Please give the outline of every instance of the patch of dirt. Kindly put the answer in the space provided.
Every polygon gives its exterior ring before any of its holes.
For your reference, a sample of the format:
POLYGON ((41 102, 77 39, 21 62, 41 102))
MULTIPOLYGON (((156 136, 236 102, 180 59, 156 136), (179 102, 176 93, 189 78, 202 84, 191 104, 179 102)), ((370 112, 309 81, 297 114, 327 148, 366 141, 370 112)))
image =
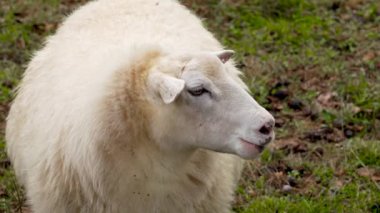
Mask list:
POLYGON ((327 91, 327 92, 320 93, 316 100, 317 100, 318 104, 324 108, 331 108, 336 109, 341 108, 343 103, 340 101, 339 100, 338 96, 336 92, 327 91))
POLYGON ((358 171, 356 171, 359 176, 370 178, 372 180, 378 182, 380 182, 380 170, 377 170, 373 168, 366 167, 362 167, 358 169, 356 170, 358 171))
POLYGON ((277 189, 282 189, 284 185, 287 185, 288 183, 288 178, 286 174, 282 171, 278 171, 280 172, 274 172, 269 175, 266 176, 268 176, 266 180, 266 184, 268 184, 277 189))
POLYGON ((285 139, 280 139, 275 142, 274 147, 276 149, 282 150, 285 151, 286 154, 293 153, 304 153, 309 151, 308 145, 304 142, 297 138, 289 138, 285 139))
POLYGON ((343 132, 340 130, 336 128, 322 127, 319 128, 306 133, 305 134, 302 138, 308 141, 314 143, 323 140, 329 142, 337 143, 342 141, 345 140, 345 136, 343 132))

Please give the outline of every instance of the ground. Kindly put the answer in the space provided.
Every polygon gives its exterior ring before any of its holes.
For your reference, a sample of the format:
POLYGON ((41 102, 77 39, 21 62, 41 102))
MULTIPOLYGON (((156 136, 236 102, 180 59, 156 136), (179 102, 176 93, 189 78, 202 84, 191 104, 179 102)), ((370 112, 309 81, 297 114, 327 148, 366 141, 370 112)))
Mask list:
MULTIPOLYGON (((183 0, 181 1, 203 19, 204 23, 227 48, 235 50, 237 65, 244 73, 244 78, 256 100, 270 111, 276 118, 276 141, 256 160, 249 162, 238 187, 234 207, 234 212, 380 212, 380 2, 376 0, 226 0, 183 0)), ((23 190, 18 186, 5 152, 4 132, 5 120, 10 103, 14 95, 14 90, 31 55, 43 45, 44 38, 55 31, 62 19, 85 1, 77 0, 2 0, 0 4, 0 212, 28 212, 23 190)))

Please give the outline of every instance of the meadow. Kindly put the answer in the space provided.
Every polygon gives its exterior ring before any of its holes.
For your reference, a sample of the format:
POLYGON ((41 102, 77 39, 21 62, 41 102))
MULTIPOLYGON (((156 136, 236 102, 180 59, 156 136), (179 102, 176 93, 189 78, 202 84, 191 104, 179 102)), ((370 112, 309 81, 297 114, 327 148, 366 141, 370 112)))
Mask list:
MULTIPOLYGON (((264 151, 260 158, 248 163, 237 189, 233 210, 240 213, 261 212, 380 212, 380 1, 375 0, 196 0, 182 0, 180 1, 202 18, 205 26, 222 42, 225 47, 236 51, 235 61, 240 69, 253 97, 276 117, 276 141, 264 151)), ((6 116, 18 83, 27 64, 34 52, 43 46, 44 40, 55 31, 64 18, 86 1, 83 0, 1 0, 0 5, 0 212, 30 212, 25 200, 23 189, 18 185, 5 151, 4 133, 6 116)))

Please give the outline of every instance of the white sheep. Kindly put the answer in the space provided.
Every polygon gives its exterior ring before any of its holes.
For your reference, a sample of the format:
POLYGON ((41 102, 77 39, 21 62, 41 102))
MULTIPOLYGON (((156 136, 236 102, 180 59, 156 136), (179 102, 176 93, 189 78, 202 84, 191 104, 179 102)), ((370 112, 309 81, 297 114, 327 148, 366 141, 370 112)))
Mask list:
POLYGON ((248 159, 256 157, 265 145, 273 139, 273 117, 250 97, 231 60, 232 51, 224 50, 220 44, 202 25, 199 19, 176 1, 162 0, 98 0, 87 4, 68 17, 54 36, 49 38, 44 48, 36 54, 28 66, 9 114, 6 130, 7 149, 20 183, 26 188, 28 201, 35 213, 89 212, 229 212, 234 190, 242 168, 242 161, 236 155, 248 159))

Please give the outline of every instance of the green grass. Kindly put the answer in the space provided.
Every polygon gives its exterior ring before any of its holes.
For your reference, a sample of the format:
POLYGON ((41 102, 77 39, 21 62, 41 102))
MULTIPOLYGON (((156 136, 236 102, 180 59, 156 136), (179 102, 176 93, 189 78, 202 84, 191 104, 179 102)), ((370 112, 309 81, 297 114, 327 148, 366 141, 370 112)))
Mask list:
POLYGON ((253 162, 246 170, 237 193, 235 212, 380 212, 380 189, 378 179, 380 172, 379 161, 380 133, 379 109, 380 99, 380 77, 378 73, 380 66, 380 17, 380 7, 376 1, 364 1, 352 8, 344 1, 305 1, 301 0, 265 1, 246 1, 218 3, 214 1, 194 6, 200 15, 206 18, 205 23, 228 48, 234 49, 240 54, 236 57, 246 76, 246 81, 257 101, 272 111, 277 120, 283 119, 286 123, 276 130, 278 141, 280 145, 285 139, 307 144, 306 152, 293 153, 297 148, 281 150, 275 147, 271 152, 267 151, 262 154, 260 161, 253 162), (301 101, 304 106, 302 110, 293 110, 288 103, 295 99, 301 101), (365 166, 376 172, 367 176, 360 176, 358 171, 365 166), (280 91, 286 91, 287 95, 282 101, 273 96, 280 91), (320 139, 312 140, 304 136, 315 132, 320 139), (294 181, 291 191, 284 191, 283 187, 294 181), (332 94, 330 99, 322 100, 325 94, 332 94), (273 86, 286 81, 287 85, 273 86), (315 111, 313 116, 309 115, 311 110, 315 111), (335 3, 339 8, 332 9, 335 3), (316 150, 322 153, 317 156, 316 150), (340 121, 340 126, 335 124, 340 121))
POLYGON ((358 174, 359 169, 365 167, 379 171, 380 143, 377 141, 365 141, 358 139, 348 141, 342 148, 333 148, 337 145, 328 144, 324 144, 324 153, 323 159, 317 160, 309 155, 312 151, 303 156, 299 154, 291 153, 285 156, 283 151, 277 150, 273 152, 265 151, 262 155, 260 161, 255 163, 246 170, 245 178, 237 191, 238 195, 242 200, 241 204, 235 206, 235 212, 370 212, 380 203, 380 185, 369 176, 362 176, 358 174), (294 185, 290 191, 284 191, 282 186, 287 185, 292 181, 294 185))
MULTIPOLYGON (((236 212, 380 212, 380 13, 380 3, 376 0, 351 1, 305 0, 251 0, 227 1, 209 0, 205 1, 193 0, 181 0, 187 6, 204 19, 204 23, 227 48, 234 49, 237 53, 236 59, 238 67, 245 73, 244 79, 255 99, 273 113, 277 121, 277 142, 262 154, 260 159, 250 162, 244 172, 238 188, 234 208, 236 212), (302 102, 302 107, 294 108, 294 102, 302 102)), ((4 150, 5 144, 3 138, 5 117, 15 88, 21 77, 24 67, 35 50, 41 47, 46 36, 54 32, 61 19, 84 1, 37 0, 15 1, 0 1, 0 163, 0 212, 15 212, 25 208, 23 191, 18 187, 4 150)))

